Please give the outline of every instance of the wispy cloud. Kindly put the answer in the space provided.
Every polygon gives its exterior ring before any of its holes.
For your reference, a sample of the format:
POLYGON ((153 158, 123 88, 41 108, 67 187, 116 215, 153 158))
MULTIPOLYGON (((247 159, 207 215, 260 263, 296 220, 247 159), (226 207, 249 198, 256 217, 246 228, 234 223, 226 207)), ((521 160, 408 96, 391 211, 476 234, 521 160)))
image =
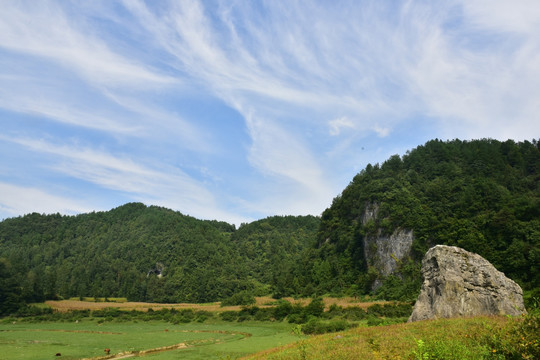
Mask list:
POLYGON ((329 122, 330 131, 330 135, 335 136, 339 135, 341 133, 342 129, 354 129, 354 124, 351 120, 346 117, 340 117, 335 119, 334 119, 329 122))
POLYGON ((107 152, 80 146, 64 144, 58 145, 48 141, 22 138, 3 139, 24 147, 28 150, 51 156, 42 166, 59 173, 108 189, 131 194, 132 198, 152 204, 181 204, 202 218, 208 209, 217 209, 213 195, 201 184, 183 172, 179 169, 170 167, 165 168, 153 167, 143 164, 141 158, 136 161, 128 155, 114 155, 107 152))
POLYGON ((173 82, 172 78, 158 73, 144 65, 119 55, 110 49, 109 45, 89 33, 83 33, 80 28, 81 24, 76 24, 77 17, 69 18, 59 3, 47 1, 33 2, 3 2, 2 7, 2 20, 0 24, 0 47, 19 52, 51 60, 73 69, 88 80, 100 85, 113 86, 136 86, 140 88, 146 88, 155 84, 160 84, 173 82))
POLYGON ((6 117, 3 141, 10 139, 34 154, 47 154, 47 170, 106 190, 196 214, 207 212, 225 216, 228 209, 237 219, 274 213, 320 213, 366 163, 384 161, 389 155, 410 149, 431 138, 476 138, 483 137, 527 139, 540 131, 540 122, 534 120, 540 110, 540 4, 533 0, 508 2, 455 0, 436 4, 419 0, 390 2, 372 0, 327 2, 323 1, 265 2, 238 0, 148 2, 140 0, 83 3, 4 1, 0 18, 0 106, 6 117), (25 120, 26 127, 17 127, 19 117, 25 120))
POLYGON ((17 216, 35 212, 49 214, 58 212, 62 214, 75 214, 85 212, 90 212, 96 209, 83 203, 79 203, 74 199, 61 196, 53 195, 47 192, 37 188, 20 186, 7 183, 0 182, 0 194, 2 194, 0 202, 0 215, 5 217, 12 216, 17 216))

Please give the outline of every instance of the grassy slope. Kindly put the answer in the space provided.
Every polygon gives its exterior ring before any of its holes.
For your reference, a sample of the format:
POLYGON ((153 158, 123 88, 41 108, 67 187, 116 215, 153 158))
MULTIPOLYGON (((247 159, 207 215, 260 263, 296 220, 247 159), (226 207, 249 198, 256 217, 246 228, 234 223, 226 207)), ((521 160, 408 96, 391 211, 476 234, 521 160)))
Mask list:
POLYGON ((475 359, 478 353, 487 350, 480 347, 475 340, 489 333, 491 329, 499 328, 509 320, 503 317, 482 317, 480 318, 454 319, 444 319, 376 327, 358 328, 344 332, 314 336, 296 343, 255 354, 242 358, 246 360, 267 359, 291 360, 296 359, 331 359, 335 360, 356 359, 404 359, 415 358, 413 352, 418 350, 418 339, 432 346, 444 343, 444 348, 453 353, 456 358, 475 359))

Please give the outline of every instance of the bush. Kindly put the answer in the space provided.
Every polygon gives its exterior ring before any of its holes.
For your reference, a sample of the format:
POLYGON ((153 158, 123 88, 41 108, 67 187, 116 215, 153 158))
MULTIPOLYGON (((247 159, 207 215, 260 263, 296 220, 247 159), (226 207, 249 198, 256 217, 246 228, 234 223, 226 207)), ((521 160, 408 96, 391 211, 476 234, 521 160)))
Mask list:
POLYGON ((272 319, 273 313, 273 309, 269 308, 262 308, 264 309, 259 309, 254 316, 254 320, 259 321, 269 321, 272 319))
POLYGON ((279 302, 277 306, 272 310, 274 310, 273 315, 274 319, 278 320, 282 320, 290 314, 293 313, 293 307, 288 301, 284 300, 279 300, 279 302))
POLYGON ((296 314, 291 314, 287 317, 287 321, 290 323, 297 324, 303 324, 307 322, 307 317, 305 313, 300 313, 302 314, 294 313, 296 314))
POLYGON ((256 303, 256 300, 252 293, 251 293, 247 291, 241 291, 239 292, 234 294, 230 297, 226 299, 221 302, 221 306, 229 306, 248 305, 252 305, 256 303))
POLYGON ((311 301, 304 309, 306 316, 312 316, 319 317, 323 314, 325 306, 323 299, 319 297, 320 298, 315 298, 311 300, 311 301))
POLYGON ((321 334, 331 332, 343 331, 353 326, 353 325, 342 319, 333 320, 326 322, 316 318, 311 318, 306 324, 302 325, 302 332, 305 334, 321 334))
POLYGON ((368 316, 365 310, 359 307, 348 307, 343 309, 343 315, 346 319, 354 321, 356 321, 364 319, 368 316))
POLYGON ((53 312, 52 308, 46 307, 40 307, 32 305, 28 306, 25 306, 21 307, 15 315, 15 316, 20 317, 29 317, 43 315, 48 315, 53 313, 53 312))
POLYGON ((107 308, 100 310, 95 310, 91 313, 93 317, 102 317, 104 318, 111 317, 113 318, 118 317, 123 314, 122 310, 117 309, 119 308, 114 308, 110 307, 112 308, 107 308))
POLYGON ((220 318, 224 321, 232 322, 237 320, 239 312, 235 311, 225 311, 221 313, 220 314, 220 318))
POLYGON ((484 340, 494 357, 504 359, 540 359, 540 342, 539 338, 540 330, 540 309, 535 305, 529 314, 517 319, 512 319, 508 325, 501 329, 494 331, 489 335, 484 340))
POLYGON ((416 348, 409 355, 409 359, 420 360, 452 360, 456 359, 465 360, 470 360, 487 359, 491 356, 487 347, 476 344, 468 344, 453 340, 440 341, 436 340, 425 342, 422 340, 416 340, 416 348))
POLYGON ((380 304, 375 304, 371 306, 367 309, 367 314, 379 317, 387 317, 392 318, 405 317, 409 317, 411 314, 413 309, 411 303, 391 303, 382 305, 380 304))

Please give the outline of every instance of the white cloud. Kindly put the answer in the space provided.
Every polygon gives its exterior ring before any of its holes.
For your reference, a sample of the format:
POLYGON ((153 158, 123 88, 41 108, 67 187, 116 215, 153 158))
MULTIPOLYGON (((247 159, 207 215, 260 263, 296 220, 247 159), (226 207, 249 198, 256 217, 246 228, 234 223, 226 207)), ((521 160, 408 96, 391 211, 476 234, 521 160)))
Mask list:
POLYGON ((478 26, 480 31, 487 29, 498 32, 518 32, 524 34, 530 34, 538 31, 540 27, 540 7, 538 1, 534 0, 516 0, 511 2, 502 0, 495 1, 491 0, 479 0, 473 1, 461 0, 460 3, 464 10, 466 17, 470 20, 472 25, 478 26))
POLYGON ((191 214, 215 213, 225 216, 221 202, 226 200, 233 211, 276 212, 281 208, 294 212, 319 212, 338 193, 364 161, 380 161, 390 147, 411 148, 430 138, 529 138, 540 131, 537 115, 540 111, 540 4, 534 0, 502 1, 453 1, 435 4, 421 1, 390 3, 373 0, 334 3, 305 1, 284 2, 216 1, 147 2, 138 0, 124 0, 120 5, 103 2, 82 3, 5 1, 0 16, 0 105, 1 109, 16 113, 3 136, 11 134, 70 140, 54 143, 15 139, 22 145, 49 156, 47 169, 144 201, 187 210, 191 214), (226 181, 242 178, 247 185, 244 193, 225 194, 211 178, 218 178, 226 189, 235 188, 226 181), (16 128, 14 118, 31 113, 34 128, 16 128), (228 160, 238 174, 219 173, 211 164, 228 160), (203 182, 200 168, 208 168, 210 186, 203 182), (38 122, 44 117, 57 122, 48 127, 38 122), (225 149, 234 159, 219 153, 224 144, 235 149, 225 149), (244 119, 243 127, 238 125, 238 115, 244 119), (366 147, 365 154, 359 154, 360 145, 366 147))
POLYGON ((511 9, 499 2, 491 3, 480 11, 476 6, 477 2, 466 2, 462 28, 456 29, 445 29, 446 18, 417 16, 416 12, 409 13, 412 19, 408 33, 417 34, 412 62, 406 67, 411 87, 419 102, 418 110, 436 121, 441 132, 448 137, 473 138, 484 137, 524 139, 531 137, 531 131, 540 131, 540 125, 532 121, 539 107, 540 90, 537 85, 540 81, 540 27, 531 25, 540 22, 540 4, 531 7, 523 22, 529 24, 522 28, 512 14, 524 12, 519 7, 520 2, 513 2, 511 9), (528 33, 512 33, 513 30, 524 31, 528 33))
POLYGON ((272 174, 286 177, 312 189, 320 189, 322 180, 322 173, 317 163, 304 144, 276 125, 267 120, 256 119, 254 115, 247 118, 249 132, 253 142, 250 151, 249 158, 253 165, 262 171, 272 174))
POLYGON ((330 131, 329 130, 330 135, 335 136, 339 135, 344 128, 347 129, 354 129, 355 127, 354 123, 349 119, 346 117, 342 117, 331 120, 329 123, 330 131))
POLYGON ((86 204, 82 204, 76 200, 52 194, 37 188, 20 186, 7 183, 0 182, 0 218, 16 216, 35 212, 49 214, 53 213, 70 214, 75 214, 83 212, 89 212, 95 210, 95 208, 86 204))
POLYGON ((135 199, 152 204, 167 204, 173 208, 179 208, 199 216, 205 215, 205 210, 218 208, 213 195, 201 184, 177 168, 167 167, 158 164, 156 168, 141 164, 126 155, 115 156, 102 150, 96 150, 79 146, 57 145, 41 140, 20 138, 4 139, 3 140, 12 142, 22 146, 29 150, 52 156, 48 164, 43 164, 43 166, 70 177, 82 180, 110 190, 122 192, 135 199))
POLYGON ((157 73, 151 69, 116 53, 105 43, 100 39, 90 34, 81 32, 77 27, 81 27, 81 23, 73 24, 77 19, 69 19, 58 3, 46 1, 34 2, 9 2, 3 2, 0 18, 0 47, 14 51, 40 57, 51 60, 74 70, 83 76, 89 81, 98 85, 113 86, 129 86, 143 89, 151 86, 172 83, 174 79, 157 73))

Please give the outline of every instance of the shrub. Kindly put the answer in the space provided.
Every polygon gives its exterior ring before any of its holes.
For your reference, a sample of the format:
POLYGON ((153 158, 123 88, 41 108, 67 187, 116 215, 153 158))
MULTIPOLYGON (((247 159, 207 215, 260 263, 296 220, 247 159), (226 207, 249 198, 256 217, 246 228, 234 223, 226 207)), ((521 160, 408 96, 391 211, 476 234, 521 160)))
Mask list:
POLYGON ((491 356, 487 347, 476 344, 469 344, 454 340, 447 340, 443 341, 435 340, 430 341, 416 340, 416 348, 409 355, 409 359, 418 360, 452 360, 456 359, 465 360, 474 360, 487 359, 491 356))
POLYGON ((319 317, 323 314, 325 306, 323 299, 319 297, 320 298, 316 298, 312 299, 310 303, 303 310, 307 317, 308 316, 312 316, 319 317))
POLYGON ((95 310, 91 313, 93 317, 109 317, 113 318, 118 317, 123 314, 123 312, 117 308, 115 308, 109 307, 111 308, 107 308, 99 310, 95 310))
POLYGON ((273 313, 273 309, 269 308, 258 309, 260 310, 254 315, 254 320, 259 321, 270 321, 272 317, 273 313))
POLYGON ((353 325, 342 319, 332 320, 327 322, 316 318, 311 318, 306 324, 302 325, 302 332, 305 334, 321 334, 331 332, 343 331, 353 326, 353 325))
POLYGON ((356 321, 360 320, 365 319, 367 315, 366 311, 359 307, 348 307, 343 309, 343 315, 346 319, 356 321))
POLYGON ((230 321, 228 322, 236 321, 238 317, 239 312, 235 311, 225 311, 221 313, 220 314, 220 318, 224 321, 230 321))
POLYGON ((517 319, 511 319, 508 325, 500 329, 495 330, 489 335, 485 337, 484 341, 491 350, 491 352, 495 358, 510 359, 540 359, 540 342, 539 338, 540 330, 540 309, 535 307, 529 314, 517 319))
POLYGON ((382 305, 380 304, 375 304, 371 306, 367 309, 367 314, 380 317, 388 317, 392 318, 405 317, 409 317, 412 312, 412 305, 409 303, 391 303, 382 305))
POLYGON ((48 307, 40 307, 32 305, 28 305, 30 306, 24 306, 19 309, 15 316, 20 317, 29 317, 43 315, 48 315, 53 313, 53 312, 52 308, 48 307))
POLYGON ((288 301, 284 300, 279 300, 279 302, 277 306, 273 309, 273 317, 277 320, 281 320, 293 312, 293 307, 288 301))
POLYGON ((302 324, 306 323, 307 319, 307 317, 305 313, 300 313, 302 314, 294 313, 296 314, 291 314, 287 317, 287 321, 290 323, 297 324, 302 324))
POLYGON ((226 299, 221 302, 221 306, 227 306, 248 305, 252 305, 256 303, 256 300, 252 293, 251 293, 247 291, 241 291, 239 292, 234 294, 230 297, 226 299))

